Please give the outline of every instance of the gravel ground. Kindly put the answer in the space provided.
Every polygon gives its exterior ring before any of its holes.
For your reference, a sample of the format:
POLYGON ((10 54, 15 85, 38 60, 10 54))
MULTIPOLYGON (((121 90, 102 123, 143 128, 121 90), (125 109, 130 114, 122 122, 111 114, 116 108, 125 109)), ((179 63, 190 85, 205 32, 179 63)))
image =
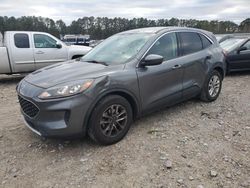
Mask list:
POLYGON ((114 145, 105 147, 97 145, 87 138, 80 140, 58 140, 50 139, 44 140, 32 133, 23 123, 15 91, 16 84, 20 81, 21 77, 0 76, 0 187, 10 188, 15 187, 53 187, 58 188, 69 187, 177 187, 211 188, 218 187, 236 188, 241 187, 250 187, 250 72, 230 75, 224 79, 222 92, 218 100, 212 103, 204 103, 197 100, 188 101, 140 119, 134 123, 125 139, 114 145))

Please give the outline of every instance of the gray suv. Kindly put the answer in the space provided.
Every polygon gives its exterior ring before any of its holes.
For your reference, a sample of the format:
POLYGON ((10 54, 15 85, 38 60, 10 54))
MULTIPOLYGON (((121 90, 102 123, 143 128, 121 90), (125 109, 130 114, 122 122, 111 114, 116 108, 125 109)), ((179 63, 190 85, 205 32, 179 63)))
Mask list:
POLYGON ((133 120, 150 112, 196 97, 208 102, 216 100, 220 93, 225 71, 224 55, 216 39, 212 33, 202 30, 189 28, 169 27, 155 27, 132 30, 117 34, 107 39, 92 50, 79 61, 70 61, 43 68, 28 75, 17 85, 17 91, 22 113, 27 126, 36 133, 45 137, 66 137, 87 134, 98 143, 108 145, 120 141, 127 133, 133 120))

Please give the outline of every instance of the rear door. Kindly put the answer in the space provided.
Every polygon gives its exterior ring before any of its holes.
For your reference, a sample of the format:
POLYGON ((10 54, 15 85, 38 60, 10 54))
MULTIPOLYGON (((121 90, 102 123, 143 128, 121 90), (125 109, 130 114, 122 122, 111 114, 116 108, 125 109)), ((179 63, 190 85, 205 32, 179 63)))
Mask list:
POLYGON ((142 108, 144 113, 152 111, 162 106, 170 105, 177 102, 181 100, 182 92, 182 78, 183 74, 182 63, 178 58, 178 47, 176 33, 167 33, 156 41, 146 54, 145 57, 151 54, 155 54, 160 55, 164 57, 164 61, 162 64, 154 66, 140 67, 140 65, 137 69, 137 73, 139 84, 140 94, 142 102, 142 108))
POLYGON ((213 57, 212 56, 209 49, 212 43, 208 39, 207 37, 202 34, 201 34, 194 32, 178 32, 178 37, 180 41, 181 45, 181 58, 184 64, 183 87, 183 98, 187 99, 195 96, 200 93, 201 90, 207 74, 207 67, 206 63, 209 63, 213 57))
POLYGON ((7 46, 11 49, 9 49, 10 59, 13 73, 18 72, 30 72, 35 70, 34 60, 33 51, 31 40, 31 34, 29 33, 21 33, 23 32, 14 33, 14 32, 9 35, 8 34, 10 41, 10 45, 7 46))
POLYGON ((240 47, 246 47, 247 49, 248 50, 240 51, 241 52, 236 51, 234 54, 229 56, 228 59, 230 63, 230 69, 239 70, 250 69, 250 40, 249 40, 246 42, 240 47))
POLYGON ((56 41, 58 40, 50 35, 42 33, 33 33, 34 49, 35 64, 36 68, 37 69, 56 63, 66 61, 68 58, 68 51, 66 46, 58 41, 56 41), (62 45, 61 48, 59 48, 57 47, 57 43, 59 43, 62 45))

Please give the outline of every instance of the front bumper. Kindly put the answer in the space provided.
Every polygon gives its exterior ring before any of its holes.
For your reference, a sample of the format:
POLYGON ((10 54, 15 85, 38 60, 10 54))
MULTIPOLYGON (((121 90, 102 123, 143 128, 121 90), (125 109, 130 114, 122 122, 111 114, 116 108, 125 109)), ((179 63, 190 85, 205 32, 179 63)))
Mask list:
POLYGON ((38 113, 32 118, 22 106, 21 111, 23 115, 25 123, 32 131, 41 136, 46 137, 69 137, 77 135, 85 135, 85 130, 84 124, 86 117, 87 112, 91 104, 91 99, 87 95, 81 94, 65 98, 56 99, 50 100, 41 100, 37 98, 37 94, 41 92, 41 88, 35 86, 31 85, 25 88, 26 92, 22 92, 18 91, 18 95, 24 100, 28 101, 39 109, 38 113), (30 89, 34 92, 29 92, 30 89))
POLYGON ((29 129, 35 133, 40 136, 42 136, 42 134, 32 127, 33 126, 29 124, 25 119, 24 117, 23 119, 25 124, 29 129))

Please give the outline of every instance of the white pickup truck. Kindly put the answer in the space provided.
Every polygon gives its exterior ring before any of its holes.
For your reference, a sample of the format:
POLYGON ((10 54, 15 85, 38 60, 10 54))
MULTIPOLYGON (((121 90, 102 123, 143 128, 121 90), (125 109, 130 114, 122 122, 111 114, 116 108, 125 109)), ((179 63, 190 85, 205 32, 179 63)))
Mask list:
POLYGON ((4 33, 4 38, 0 31, 0 74, 11 74, 31 72, 40 68, 56 63, 66 61, 72 59, 78 58, 86 54, 92 47, 80 46, 67 46, 61 41, 55 37, 47 33, 42 32, 20 31, 8 31, 4 33))

